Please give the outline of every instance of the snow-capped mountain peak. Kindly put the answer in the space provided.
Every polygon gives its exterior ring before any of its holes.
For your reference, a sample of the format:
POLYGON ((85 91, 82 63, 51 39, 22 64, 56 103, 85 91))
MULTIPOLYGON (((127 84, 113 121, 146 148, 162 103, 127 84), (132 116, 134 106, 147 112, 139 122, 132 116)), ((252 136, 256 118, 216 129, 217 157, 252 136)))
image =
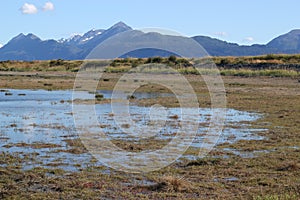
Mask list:
POLYGON ((101 33, 105 30, 99 29, 93 29, 89 31, 82 36, 80 40, 80 44, 81 44, 92 39, 97 36, 101 34, 103 34, 101 33))
POLYGON ((83 35, 84 34, 75 33, 74 34, 70 34, 72 35, 68 38, 62 38, 57 41, 60 43, 70 43, 77 42, 79 39, 80 41, 80 39, 83 35))
POLYGON ((83 44, 88 41, 101 34, 104 30, 100 29, 93 29, 84 34, 79 34, 77 33, 73 34, 68 38, 67 39, 63 38, 57 41, 60 43, 69 44, 78 45, 83 44))

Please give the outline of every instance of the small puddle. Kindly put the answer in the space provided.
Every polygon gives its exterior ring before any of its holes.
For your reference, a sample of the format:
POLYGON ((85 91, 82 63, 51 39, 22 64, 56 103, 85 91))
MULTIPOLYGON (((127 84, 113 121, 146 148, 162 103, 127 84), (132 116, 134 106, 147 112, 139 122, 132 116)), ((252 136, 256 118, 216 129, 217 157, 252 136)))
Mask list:
POLYGON ((271 152, 273 150, 260 150, 248 151, 250 152, 246 151, 241 151, 231 148, 224 148, 223 151, 232 153, 233 154, 237 156, 239 156, 243 158, 254 158, 261 154, 266 154, 271 152))
POLYGON ((213 181, 216 182, 230 182, 239 181, 239 178, 235 177, 228 177, 224 178, 214 178, 213 181))

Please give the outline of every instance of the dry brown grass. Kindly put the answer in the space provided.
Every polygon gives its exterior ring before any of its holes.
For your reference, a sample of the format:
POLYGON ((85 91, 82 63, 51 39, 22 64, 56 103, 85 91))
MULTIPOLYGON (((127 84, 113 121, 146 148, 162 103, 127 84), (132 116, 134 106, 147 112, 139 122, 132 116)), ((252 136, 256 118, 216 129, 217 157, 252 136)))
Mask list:
POLYGON ((190 192, 194 189, 191 183, 184 179, 184 177, 165 176, 164 176, 159 180, 160 184, 165 185, 168 192, 190 192))

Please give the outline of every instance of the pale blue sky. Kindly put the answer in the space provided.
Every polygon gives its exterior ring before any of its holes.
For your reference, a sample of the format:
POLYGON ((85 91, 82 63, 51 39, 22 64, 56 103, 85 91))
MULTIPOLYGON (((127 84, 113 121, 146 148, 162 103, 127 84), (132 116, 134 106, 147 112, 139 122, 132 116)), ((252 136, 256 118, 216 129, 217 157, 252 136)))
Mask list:
POLYGON ((104 1, 100 0, 11 0, 1 2, 0 22, 1 26, 0 44, 5 44, 13 37, 21 33, 33 33, 44 39, 58 39, 64 37, 68 37, 73 33, 83 33, 93 28, 108 28, 117 22, 122 21, 134 28, 140 28, 155 27, 173 30, 187 36, 205 35, 240 44, 247 44, 258 43, 263 44, 268 42, 273 38, 294 29, 300 28, 300 0, 294 0, 211 0, 126 0, 108 0, 104 1), (51 2, 54 7, 49 4, 45 7, 46 2, 51 2))

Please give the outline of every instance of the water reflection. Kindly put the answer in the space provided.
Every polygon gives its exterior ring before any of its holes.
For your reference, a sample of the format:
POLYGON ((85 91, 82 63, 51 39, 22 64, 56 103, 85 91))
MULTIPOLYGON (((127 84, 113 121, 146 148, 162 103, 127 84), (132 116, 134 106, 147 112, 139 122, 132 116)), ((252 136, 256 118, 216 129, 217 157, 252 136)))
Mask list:
MULTIPOLYGON (((0 92, 0 151, 6 152, 15 152, 21 155, 25 153, 33 153, 35 156, 35 161, 23 163, 23 167, 27 169, 41 165, 44 166, 55 163, 61 163, 57 166, 67 170, 77 170, 83 167, 91 165, 92 156, 86 152, 74 154, 67 151, 73 148, 66 140, 73 140, 78 138, 75 128, 72 113, 72 91, 20 90, 8 90, 12 95, 5 95, 5 92, 0 92), (34 148, 29 145, 13 145, 22 143, 27 144, 36 144, 45 143, 59 145, 52 148, 34 148)), ((264 131, 250 128, 249 123, 263 117, 256 113, 245 112, 232 109, 228 109, 227 112, 226 122, 223 134, 219 140, 220 143, 227 142, 232 143, 242 139, 251 140, 258 140, 263 138, 254 134, 258 131, 264 131)), ((99 104, 95 106, 98 119, 98 123, 94 128, 101 128, 110 140, 136 141, 144 139, 128 133, 135 132, 134 126, 126 124, 126 119, 123 124, 115 122, 113 112, 110 104, 99 104)), ((163 113, 169 117, 160 118, 164 122, 151 139, 160 140, 168 140, 173 138, 180 128, 182 111, 180 108, 165 108, 163 113)), ((205 135, 212 110, 210 109, 199 109, 196 116, 190 116, 189 120, 200 123, 197 136, 192 145, 194 147, 205 147, 206 142, 205 135)), ((132 105, 130 107, 130 117, 137 127, 142 127, 151 123, 151 113, 157 113, 149 107, 143 107, 132 105)), ((171 94, 152 93, 135 93, 135 98, 146 98, 167 97, 171 94)), ((87 92, 82 92, 79 96, 83 99, 94 99, 94 94, 87 92)), ((113 92, 109 91, 96 91, 104 95, 104 98, 111 98, 113 92)), ((101 165, 101 162, 95 162, 94 165, 101 165)), ((154 118, 160 120, 157 116, 154 118)))

